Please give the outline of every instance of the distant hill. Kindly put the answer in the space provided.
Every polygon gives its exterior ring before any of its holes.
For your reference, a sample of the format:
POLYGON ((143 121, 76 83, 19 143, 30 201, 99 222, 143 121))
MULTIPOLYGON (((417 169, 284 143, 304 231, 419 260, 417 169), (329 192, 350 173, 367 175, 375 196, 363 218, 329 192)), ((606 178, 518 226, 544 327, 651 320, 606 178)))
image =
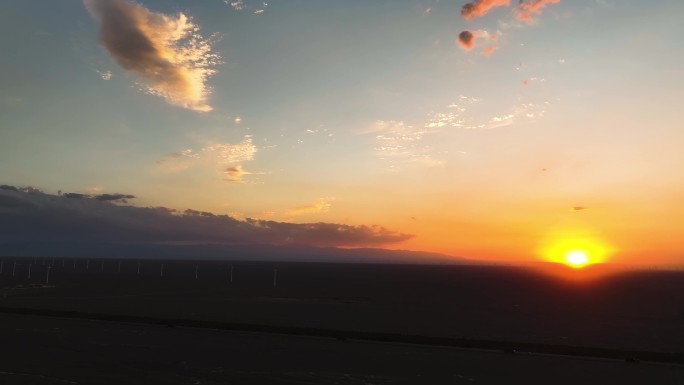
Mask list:
POLYGON ((403 264, 414 263, 437 264, 469 264, 474 262, 463 258, 441 254, 406 250, 395 250, 375 248, 348 248, 318 247, 303 245, 277 245, 259 244, 237 245, 205 244, 179 245, 157 244, 138 244, 87 242, 10 242, 0 244, 0 256, 8 257, 17 256, 66 257, 139 258, 180 259, 193 258, 211 260, 229 259, 233 260, 272 261, 353 263, 382 263, 403 264))

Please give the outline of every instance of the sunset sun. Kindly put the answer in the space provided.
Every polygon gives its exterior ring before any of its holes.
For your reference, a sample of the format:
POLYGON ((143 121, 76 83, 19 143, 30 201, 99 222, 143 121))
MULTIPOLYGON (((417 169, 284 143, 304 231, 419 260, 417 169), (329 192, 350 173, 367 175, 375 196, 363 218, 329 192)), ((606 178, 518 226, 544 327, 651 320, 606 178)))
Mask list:
POLYGON ((614 247, 601 240, 593 236, 577 234, 578 235, 562 236, 555 235, 550 237, 548 242, 541 247, 540 254, 544 260, 574 268, 582 268, 593 264, 604 263, 608 260, 615 251, 614 247))
POLYGON ((565 262, 571 266, 576 267, 582 267, 589 262, 589 258, 586 251, 582 250, 571 250, 565 253, 565 262))

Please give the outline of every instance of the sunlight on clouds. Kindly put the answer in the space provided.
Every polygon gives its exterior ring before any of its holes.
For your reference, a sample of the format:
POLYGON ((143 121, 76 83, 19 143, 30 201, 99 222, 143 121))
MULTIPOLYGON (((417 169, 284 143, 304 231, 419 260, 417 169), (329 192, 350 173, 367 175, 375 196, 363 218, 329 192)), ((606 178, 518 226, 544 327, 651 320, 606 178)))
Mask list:
POLYGON ((430 129, 452 128, 473 129, 491 129, 510 125, 521 119, 531 119, 541 117, 544 115, 549 105, 549 102, 539 103, 521 103, 513 107, 507 112, 503 114, 493 116, 488 119, 477 118, 470 110, 473 104, 481 102, 480 99, 463 96, 461 96, 458 102, 448 105, 446 111, 434 112, 428 115, 428 120, 424 123, 424 127, 430 129))
POLYGON ((232 166, 228 167, 223 171, 226 175, 226 181, 236 183, 244 183, 243 176, 253 174, 243 169, 241 165, 236 166, 232 166))
POLYGON ((510 5, 510 0, 475 0, 467 4, 462 5, 461 14, 465 19, 469 19, 486 15, 492 8, 510 5))
POLYGON ((520 20, 529 23, 533 21, 532 14, 541 14, 541 10, 548 4, 552 4, 559 3, 561 0, 533 0, 521 1, 518 8, 516 12, 516 17, 520 20))
POLYGON ((318 201, 312 204, 298 207, 292 209, 287 211, 286 215, 295 216, 310 214, 315 214, 326 213, 332 208, 332 202, 336 199, 333 197, 324 197, 318 199, 318 201))
POLYGON ((228 143, 210 143, 196 151, 192 149, 185 149, 167 156, 156 162, 157 166, 166 172, 177 172, 201 165, 219 167, 221 172, 227 175, 227 180, 233 182, 237 182, 241 181, 243 176, 253 174, 243 169, 240 164, 254 159, 258 149, 253 143, 251 137, 248 136, 244 138, 243 142, 234 144, 228 143))
POLYGON ((162 97, 171 104, 196 111, 211 111, 212 107, 206 102, 210 91, 206 83, 207 79, 216 72, 213 68, 220 60, 218 54, 212 53, 212 41, 199 34, 200 29, 189 17, 182 13, 173 16, 152 12, 139 4, 123 0, 84 0, 87 9, 101 24, 100 41, 103 46, 120 66, 140 76, 142 85, 147 93, 162 97))
POLYGON ((432 155, 432 147, 422 144, 424 135, 436 132, 429 127, 417 128, 402 121, 385 121, 379 120, 369 127, 363 132, 375 134, 376 144, 375 151, 381 159, 388 160, 391 164, 395 161, 420 164, 431 167, 444 165, 442 160, 435 159, 432 155))

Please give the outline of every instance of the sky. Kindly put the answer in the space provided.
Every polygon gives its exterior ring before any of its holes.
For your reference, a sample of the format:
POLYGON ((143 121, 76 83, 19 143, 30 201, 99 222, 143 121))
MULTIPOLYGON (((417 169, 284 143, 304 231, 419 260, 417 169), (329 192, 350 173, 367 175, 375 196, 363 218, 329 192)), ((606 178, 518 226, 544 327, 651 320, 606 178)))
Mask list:
POLYGON ((302 0, 140 0, 67 0, 63 1, 5 0, 0 6, 0 185, 0 227, 13 230, 0 237, 0 242, 84 237, 82 230, 107 222, 98 232, 107 241, 302 244, 331 247, 373 247, 427 251, 475 259, 517 262, 554 259, 556 253, 578 248, 589 251, 594 262, 684 264, 684 150, 684 112, 677 106, 684 98, 684 3, 679 0, 640 1, 624 0, 460 0, 384 0, 362 1, 302 0), (121 230, 126 225, 139 230, 136 237, 121 230), (35 223, 44 223, 46 231, 35 231, 35 223))

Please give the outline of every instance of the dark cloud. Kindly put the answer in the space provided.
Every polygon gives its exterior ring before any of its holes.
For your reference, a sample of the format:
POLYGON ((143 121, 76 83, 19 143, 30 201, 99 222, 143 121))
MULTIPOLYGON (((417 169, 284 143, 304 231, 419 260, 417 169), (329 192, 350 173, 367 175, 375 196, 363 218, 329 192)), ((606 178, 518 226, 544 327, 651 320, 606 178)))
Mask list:
POLYGON ((62 195, 66 198, 72 199, 76 199, 91 198, 91 196, 87 194, 75 193, 65 193, 62 195))
POLYGON ((94 199, 101 201, 123 201, 129 199, 133 199, 136 197, 133 195, 124 194, 120 194, 116 193, 118 194, 102 194, 93 196, 94 199))
POLYGON ((469 50, 473 48, 475 40, 475 35, 471 32, 467 30, 461 32, 458 36, 457 43, 460 46, 464 49, 469 50))
MULTIPOLYGON (((14 242, 86 242, 105 244, 265 244, 279 245, 296 244, 314 246, 365 246, 389 244, 410 239, 412 235, 395 232, 379 226, 354 226, 330 223, 297 224, 255 219, 238 220, 229 216, 188 209, 182 213, 162 207, 146 208, 112 203, 113 200, 83 199, 69 199, 63 196, 40 193, 28 193, 5 189, 0 189, 0 244, 14 242)), ((123 194, 110 194, 114 196, 126 196, 123 194)))
POLYGON ((163 97, 171 104, 199 111, 209 111, 213 108, 207 104, 208 88, 205 84, 207 78, 215 72, 212 68, 218 61, 218 55, 211 53, 211 43, 198 34, 199 28, 185 14, 169 15, 152 12, 139 4, 124 0, 83 0, 90 13, 101 23, 100 42, 118 64, 126 70, 141 76, 149 93, 163 97))

